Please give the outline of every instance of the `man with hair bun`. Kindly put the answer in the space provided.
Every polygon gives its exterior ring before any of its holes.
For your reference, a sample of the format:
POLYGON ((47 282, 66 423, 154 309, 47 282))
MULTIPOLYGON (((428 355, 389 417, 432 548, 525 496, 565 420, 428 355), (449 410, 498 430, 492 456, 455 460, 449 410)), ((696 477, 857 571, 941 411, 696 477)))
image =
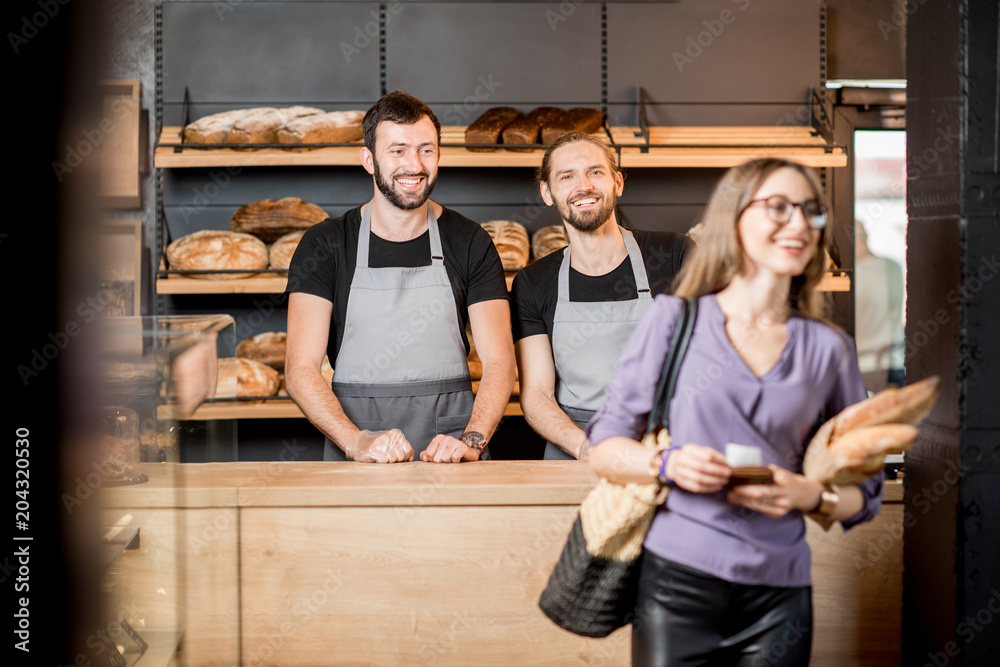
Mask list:
POLYGON ((588 458, 589 450, 583 429, 603 401, 605 387, 614 379, 616 362, 628 338, 657 293, 668 290, 691 243, 682 233, 627 230, 619 225, 614 208, 623 191, 624 177, 617 165, 613 149, 596 137, 581 132, 563 136, 548 147, 535 177, 544 202, 557 210, 566 230, 569 246, 538 260, 518 273, 512 287, 513 330, 520 378, 520 401, 526 420, 547 441, 544 459, 588 458))

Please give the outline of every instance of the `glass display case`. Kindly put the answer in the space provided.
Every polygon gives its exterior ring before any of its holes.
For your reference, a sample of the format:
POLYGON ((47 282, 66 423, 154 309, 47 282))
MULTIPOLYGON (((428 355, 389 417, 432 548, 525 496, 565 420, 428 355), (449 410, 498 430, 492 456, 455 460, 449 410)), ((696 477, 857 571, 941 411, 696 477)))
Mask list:
MULTIPOLYGON (((93 664, 134 666, 194 664, 186 647, 198 649, 200 628, 191 628, 192 608, 201 598, 193 593, 204 587, 197 574, 202 560, 217 552, 235 549, 235 533, 216 530, 230 509, 201 506, 182 463, 185 459, 236 460, 235 421, 179 422, 210 398, 235 395, 235 378, 219 381, 218 358, 232 355, 235 346, 234 321, 230 315, 205 316, 105 318, 101 324, 99 365, 102 405, 92 420, 91 441, 81 443, 75 493, 63 499, 69 513, 96 528, 100 570, 101 618, 91 623, 95 630, 86 640, 85 650, 93 664), (206 549, 206 537, 216 542, 206 549)), ((213 595, 224 616, 237 617, 238 599, 235 587, 224 587, 213 595)), ((239 633, 226 627, 212 639, 235 642, 239 633)))

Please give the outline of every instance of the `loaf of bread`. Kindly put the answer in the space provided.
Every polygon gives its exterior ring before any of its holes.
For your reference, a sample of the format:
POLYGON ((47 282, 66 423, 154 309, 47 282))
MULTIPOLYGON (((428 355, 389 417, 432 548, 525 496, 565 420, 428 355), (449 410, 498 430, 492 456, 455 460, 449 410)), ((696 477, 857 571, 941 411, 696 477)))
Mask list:
POLYGON ((236 352, 237 357, 260 362, 269 366, 280 372, 284 370, 287 334, 283 332, 265 332, 243 340, 237 345, 236 352))
POLYGON ((283 108, 263 108, 236 120, 228 133, 227 142, 233 144, 258 144, 277 143, 277 130, 297 118, 325 113, 322 109, 298 106, 283 108))
POLYGON ((285 234, 269 246, 270 262, 270 268, 275 269, 288 269, 295 251, 306 230, 302 230, 285 234))
POLYGON ((249 359, 237 357, 219 359, 219 372, 220 388, 224 380, 228 384, 235 373, 236 381, 236 397, 264 397, 276 395, 279 387, 278 371, 263 363, 249 359))
MULTIPOLYGON (((495 107, 489 109, 467 127, 465 135, 465 143, 496 144, 500 140, 502 131, 508 124, 522 116, 521 112, 512 107, 495 107)), ((488 152, 497 150, 493 148, 470 148, 470 151, 488 152)))
POLYGON ((297 197, 286 197, 278 200, 265 199, 252 202, 241 207, 232 216, 229 227, 231 231, 252 234, 266 243, 272 243, 281 237, 294 231, 303 230, 329 217, 325 210, 318 206, 304 201, 297 197))
MULTIPOLYGON (((538 107, 526 115, 506 125, 502 131, 502 139, 504 144, 536 144, 540 142, 542 128, 549 126, 558 121, 567 112, 554 107, 538 107)), ((528 152, 531 148, 508 148, 506 150, 528 152)))
POLYGON ((239 362, 237 357, 227 357, 218 359, 217 383, 216 398, 233 398, 237 396, 237 375, 239 367, 239 362))
POLYGON ((497 220, 481 223, 490 235, 498 251, 505 271, 518 271, 526 266, 529 256, 530 243, 526 229, 517 222, 503 220, 497 220))
POLYGON ((267 268, 269 259, 267 246, 258 238, 249 234, 226 231, 204 230, 184 236, 170 244, 165 251, 171 270, 211 270, 252 271, 248 273, 209 274, 189 274, 193 278, 216 280, 226 280, 250 277, 260 270, 267 268))
MULTIPOLYGON (((288 122, 277 130, 277 141, 282 144, 327 143, 343 143, 357 141, 363 137, 362 122, 365 111, 336 111, 297 118, 288 122)), ((310 148, 299 148, 293 150, 300 151, 314 150, 310 148)))
POLYGON ((542 128, 541 139, 543 144, 550 144, 563 135, 575 132, 593 133, 601 127, 603 120, 603 115, 600 110, 585 108, 573 108, 548 123, 542 128))
POLYGON ((228 142, 228 136, 235 123, 249 116, 257 113, 277 110, 271 107, 252 108, 232 110, 203 117, 191 123, 184 128, 183 138, 185 143, 197 143, 220 144, 228 142))
POLYGON ((532 237, 532 252, 535 260, 541 259, 551 253, 568 245, 568 242, 564 226, 560 224, 540 228, 532 237))
POLYGON ((883 467, 886 454, 903 452, 914 443, 919 433, 914 426, 930 412, 940 392, 940 378, 934 376, 900 389, 887 389, 844 410, 821 426, 807 446, 802 465, 804 475, 815 480, 837 484, 855 484, 879 472, 883 467))

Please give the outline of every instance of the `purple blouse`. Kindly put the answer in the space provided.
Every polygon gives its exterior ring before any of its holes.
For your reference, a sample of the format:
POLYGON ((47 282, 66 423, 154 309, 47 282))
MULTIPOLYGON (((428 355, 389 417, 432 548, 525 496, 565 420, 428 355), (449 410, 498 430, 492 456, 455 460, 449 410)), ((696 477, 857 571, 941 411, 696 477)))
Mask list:
MULTIPOLYGON (((695 329, 679 374, 669 416, 673 443, 707 445, 724 453, 726 443, 760 446, 763 461, 800 473, 805 444, 820 425, 846 407, 866 398, 853 343, 849 337, 822 323, 793 312, 787 323, 788 339, 777 364, 758 379, 735 350, 725 331, 725 318, 714 295, 701 296, 695 329)), ((804 518, 798 510, 776 519, 726 502, 725 493, 697 494, 674 487, 655 517, 644 546, 658 555, 734 583, 786 587, 810 585, 810 552, 806 542, 804 518)), ((680 313, 681 299, 660 294, 633 334, 618 363, 616 379, 609 385, 603 406, 588 425, 587 433, 593 444, 614 436, 637 437, 649 411, 670 340, 680 313)), ((874 517, 881 508, 882 474, 859 485, 866 501, 862 510, 843 523, 844 530, 874 517)))

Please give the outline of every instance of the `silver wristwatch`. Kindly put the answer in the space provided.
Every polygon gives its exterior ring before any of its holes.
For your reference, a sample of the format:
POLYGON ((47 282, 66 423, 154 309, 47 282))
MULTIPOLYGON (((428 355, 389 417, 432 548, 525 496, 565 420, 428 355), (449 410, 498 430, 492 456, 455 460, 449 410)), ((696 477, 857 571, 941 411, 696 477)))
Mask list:
POLYGON ((482 433, 475 431, 466 431, 460 438, 461 441, 469 447, 477 451, 478 454, 482 454, 487 445, 486 438, 482 433))

